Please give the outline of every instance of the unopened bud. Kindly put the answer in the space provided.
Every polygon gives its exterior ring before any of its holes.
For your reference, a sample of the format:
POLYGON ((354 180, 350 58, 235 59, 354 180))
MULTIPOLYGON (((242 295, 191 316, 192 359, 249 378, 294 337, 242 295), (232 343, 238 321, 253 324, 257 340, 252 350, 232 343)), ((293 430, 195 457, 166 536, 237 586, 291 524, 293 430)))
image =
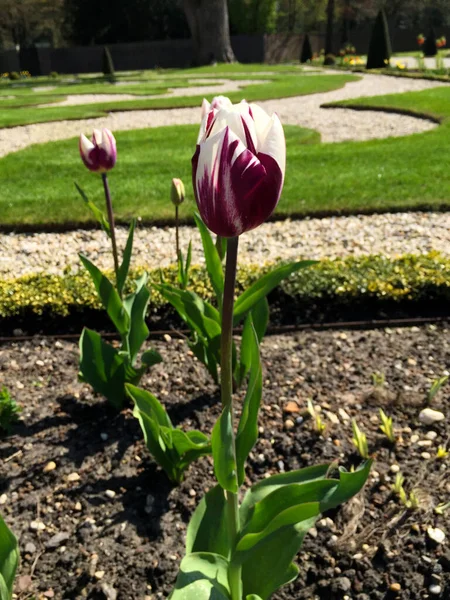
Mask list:
POLYGON ((171 200, 174 205, 178 206, 182 204, 185 198, 185 188, 183 183, 181 179, 177 178, 172 178, 171 195, 171 200))

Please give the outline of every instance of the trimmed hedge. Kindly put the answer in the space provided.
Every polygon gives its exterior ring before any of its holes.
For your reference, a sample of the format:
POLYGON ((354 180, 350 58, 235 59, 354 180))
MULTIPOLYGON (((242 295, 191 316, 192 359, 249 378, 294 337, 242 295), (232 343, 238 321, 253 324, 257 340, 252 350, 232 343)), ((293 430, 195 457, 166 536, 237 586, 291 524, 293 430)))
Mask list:
MULTIPOLYGON (((382 303, 426 302, 436 300, 447 302, 450 298, 450 258, 435 252, 424 255, 407 255, 392 259, 379 255, 320 261, 312 267, 300 271, 281 284, 278 292, 291 299, 293 305, 305 305, 324 302, 343 306, 378 301, 382 303)), ((25 276, 17 279, 0 281, 0 318, 7 319, 12 317, 29 318, 40 315, 50 318, 67 316, 101 308, 92 283, 87 273, 80 271, 75 273, 67 272, 63 276, 43 274, 25 276)), ((211 299, 213 295, 205 269, 194 265, 191 275, 191 288, 204 298, 211 299)), ((241 266, 238 272, 238 286, 240 292, 273 266, 268 264, 262 267, 255 265, 241 266)), ((176 283, 176 268, 173 266, 148 272, 151 281, 159 282, 162 273, 167 282, 176 283)), ((156 291, 151 292, 150 313, 169 306, 156 291)), ((141 269, 134 272, 138 275, 141 269)))

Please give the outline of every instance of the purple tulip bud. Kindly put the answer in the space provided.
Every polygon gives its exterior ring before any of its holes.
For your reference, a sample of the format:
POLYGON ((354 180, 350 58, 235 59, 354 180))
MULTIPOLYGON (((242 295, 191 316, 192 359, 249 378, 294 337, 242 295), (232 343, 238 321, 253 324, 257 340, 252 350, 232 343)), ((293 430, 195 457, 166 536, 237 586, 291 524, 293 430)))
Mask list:
POLYGON ((114 135, 106 128, 101 131, 95 129, 91 141, 84 134, 80 134, 79 147, 81 158, 88 169, 94 172, 100 173, 104 173, 112 169, 116 163, 117 155, 116 143, 114 135))
POLYGON ((236 105, 224 106, 217 110, 212 107, 202 120, 195 154, 192 160, 193 170, 193 185, 198 208, 203 220, 211 231, 223 237, 234 237, 259 226, 272 214, 280 198, 285 173, 286 151, 283 128, 277 115, 268 116, 266 112, 257 105, 248 104, 244 101, 236 105))

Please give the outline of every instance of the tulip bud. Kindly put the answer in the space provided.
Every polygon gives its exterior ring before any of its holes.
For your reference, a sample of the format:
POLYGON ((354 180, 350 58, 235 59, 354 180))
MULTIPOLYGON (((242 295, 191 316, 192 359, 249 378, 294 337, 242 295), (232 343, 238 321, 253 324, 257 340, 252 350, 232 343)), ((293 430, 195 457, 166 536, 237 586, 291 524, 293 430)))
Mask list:
POLYGON ((185 198, 185 188, 183 183, 181 179, 177 178, 172 178, 171 195, 171 200, 174 205, 178 206, 182 204, 185 198))
POLYGON ((79 147, 81 158, 88 169, 94 172, 100 173, 104 173, 112 169, 116 163, 117 155, 116 142, 112 133, 107 128, 100 131, 96 129, 93 133, 91 142, 84 134, 80 134, 79 147))
POLYGON ((229 105, 218 110, 212 108, 203 118, 198 139, 196 151, 192 160, 194 190, 198 208, 204 222, 211 231, 222 237, 234 237, 259 226, 271 215, 279 200, 284 180, 286 153, 284 131, 277 115, 268 116, 266 112, 257 105, 242 102, 233 106, 228 99, 229 105))

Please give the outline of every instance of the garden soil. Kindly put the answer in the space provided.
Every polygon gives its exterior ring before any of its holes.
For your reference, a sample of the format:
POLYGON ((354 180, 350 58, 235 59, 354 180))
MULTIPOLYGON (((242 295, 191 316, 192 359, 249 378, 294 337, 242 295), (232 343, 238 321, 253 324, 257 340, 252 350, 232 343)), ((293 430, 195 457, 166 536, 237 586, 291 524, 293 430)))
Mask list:
MULTIPOLYGON (((447 418, 431 426, 422 425, 417 416, 426 405, 430 383, 450 366, 450 326, 426 326, 400 329, 307 332, 265 338, 262 348, 265 386, 259 423, 260 438, 249 459, 246 486, 268 474, 336 460, 349 469, 361 462, 351 442, 351 417, 366 434, 376 463, 364 491, 346 505, 325 515, 307 538, 297 558, 301 576, 273 596, 273 600, 352 599, 358 600, 450 598, 450 510, 438 515, 434 508, 450 500, 450 458, 435 459, 438 445, 449 445, 449 390, 444 387, 433 400, 432 407, 445 413, 447 418), (415 510, 405 508, 391 489, 398 470, 404 475, 406 492, 414 491, 421 507, 415 510), (398 444, 391 447, 379 429, 378 411, 381 406, 394 420, 398 444), (308 397, 319 407, 327 428, 323 436, 317 434, 305 410, 308 397), (448 535, 441 545, 433 541, 427 531, 431 527, 440 529, 448 535)), ((182 554, 187 522, 203 494, 214 484, 212 461, 204 458, 190 467, 182 484, 175 488, 151 459, 130 408, 118 414, 77 379, 78 347, 73 342, 38 338, 0 345, 0 380, 23 407, 21 421, 14 426, 11 435, 0 438, 0 511, 20 541, 21 562, 15 591, 18 599, 66 599, 153 600, 169 596, 182 554)), ((164 357, 164 363, 155 367, 142 383, 164 403, 174 423, 184 429, 197 428, 209 433, 220 411, 218 391, 201 364, 195 360, 183 340, 167 338, 154 344, 164 357)), ((239 408, 243 394, 236 394, 236 403, 239 408)))

